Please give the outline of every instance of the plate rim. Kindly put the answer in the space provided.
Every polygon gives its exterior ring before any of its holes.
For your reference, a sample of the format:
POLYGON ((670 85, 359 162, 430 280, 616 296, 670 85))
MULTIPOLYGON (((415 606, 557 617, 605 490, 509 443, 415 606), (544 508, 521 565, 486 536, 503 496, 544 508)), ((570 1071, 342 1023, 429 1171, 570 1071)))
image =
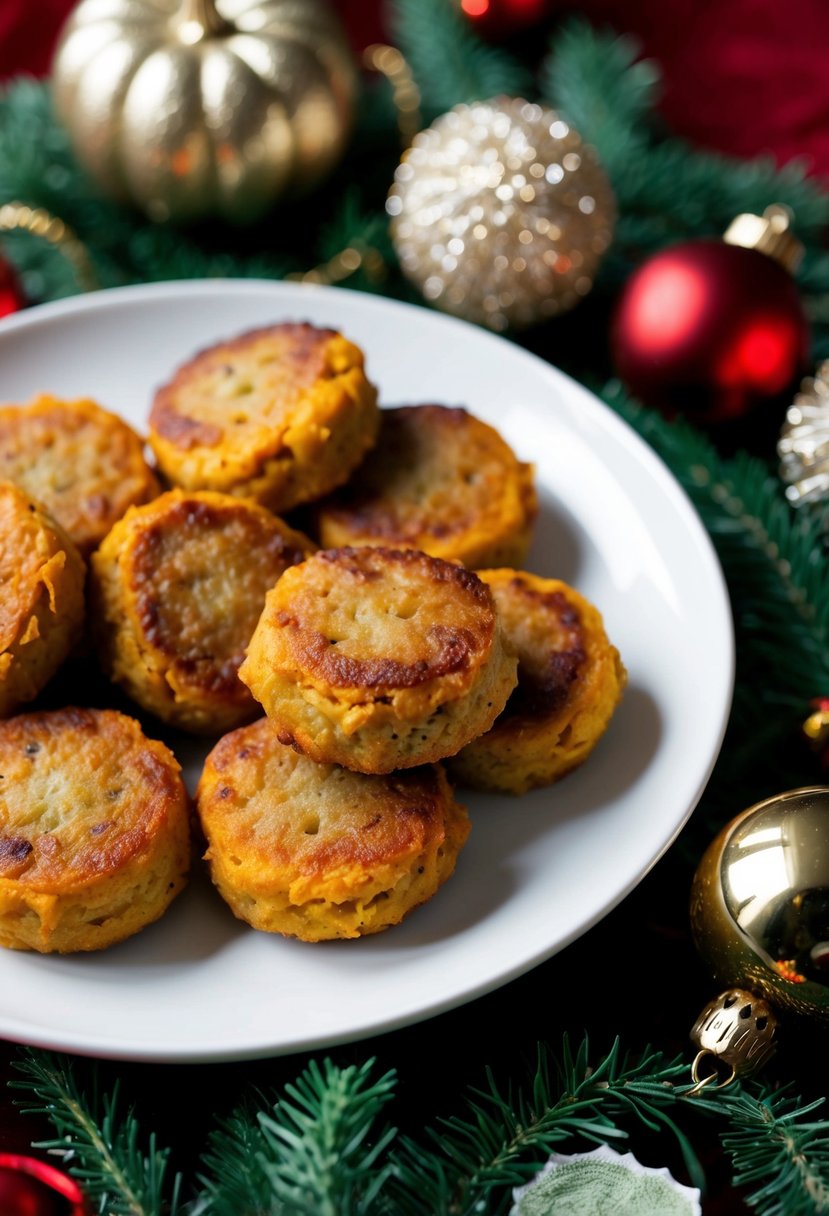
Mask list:
POLYGON ((513 354, 566 393, 581 398, 581 405, 643 462, 681 512, 685 529, 707 566, 720 602, 715 607, 724 629, 720 640, 727 654, 718 718, 712 727, 708 764, 698 775, 686 807, 653 856, 586 917, 548 947, 508 968, 499 969, 496 976, 409 1012, 390 1017, 381 1015, 343 1033, 314 1035, 285 1044, 251 1040, 243 1046, 230 1047, 215 1039, 190 1051, 148 1045, 142 1040, 102 1040, 75 1032, 51 1033, 37 1028, 33 1031, 0 1013, 0 1033, 11 1041, 82 1055, 136 1062, 174 1063, 225 1062, 305 1053, 371 1038, 425 1021, 477 1000, 524 975, 572 944, 614 910, 638 885, 667 852, 694 812, 720 753, 731 710, 734 687, 736 654, 733 617, 726 580, 714 544, 689 496, 674 473, 637 430, 583 384, 531 351, 462 319, 424 306, 345 287, 256 278, 213 277, 202 279, 175 279, 102 289, 33 306, 0 320, 0 343, 16 331, 107 307, 110 302, 129 304, 150 299, 223 293, 320 297, 328 299, 357 298, 362 306, 392 312, 425 314, 447 326, 506 343, 513 354))

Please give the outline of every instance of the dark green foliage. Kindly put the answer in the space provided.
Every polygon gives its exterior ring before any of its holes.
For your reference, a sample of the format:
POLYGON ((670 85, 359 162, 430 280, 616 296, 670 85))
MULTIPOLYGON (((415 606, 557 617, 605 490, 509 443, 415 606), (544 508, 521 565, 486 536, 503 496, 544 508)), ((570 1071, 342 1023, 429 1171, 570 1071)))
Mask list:
POLYGON ((55 1139, 36 1142, 35 1147, 70 1156, 64 1162, 84 1188, 99 1214, 109 1216, 178 1216, 182 1211, 179 1199, 180 1176, 169 1177, 170 1150, 157 1148, 154 1134, 148 1137, 146 1150, 142 1147, 139 1127, 132 1110, 120 1111, 118 1088, 100 1098, 96 1082, 88 1093, 78 1085, 74 1068, 65 1058, 43 1052, 29 1052, 17 1063, 22 1079, 11 1083, 13 1087, 28 1092, 29 1098, 23 1105, 24 1112, 47 1116, 55 1129, 55 1139))
POLYGON ((691 1182, 704 1183, 684 1122, 698 1114, 724 1123, 723 1145, 733 1161, 736 1183, 760 1184, 748 1200, 761 1216, 806 1216, 826 1210, 829 1193, 829 1123, 807 1119, 820 1103, 806 1105, 757 1083, 689 1097, 688 1065, 681 1059, 668 1060, 648 1047, 636 1057, 622 1052, 618 1041, 599 1059, 592 1058, 586 1037, 574 1048, 565 1037, 557 1056, 540 1045, 535 1069, 524 1084, 503 1089, 490 1074, 486 1089, 471 1091, 463 1114, 438 1121, 418 1143, 378 1124, 394 1092, 394 1073, 371 1080, 372 1062, 345 1068, 312 1061, 276 1102, 258 1096, 217 1126, 210 1138, 198 1191, 182 1204, 179 1175, 167 1182, 168 1150, 158 1150, 151 1135, 147 1154, 140 1149, 141 1131, 133 1111, 117 1115, 117 1095, 87 1098, 75 1079, 75 1065, 45 1053, 28 1052, 18 1065, 23 1079, 12 1084, 32 1096, 23 1108, 49 1117, 57 1137, 40 1145, 62 1153, 64 1166, 82 1182, 101 1215, 124 1216, 469 1216, 497 1216, 510 1210, 512 1188, 531 1180, 554 1149, 573 1151, 609 1141, 623 1144, 636 1128, 672 1136, 682 1152, 691 1182))
POLYGON ((443 0, 392 0, 389 6, 390 27, 396 44, 406 57, 421 91, 424 110, 431 118, 461 102, 489 99, 498 95, 524 96, 534 92, 531 75, 523 65, 503 50, 481 42, 456 6, 443 0))

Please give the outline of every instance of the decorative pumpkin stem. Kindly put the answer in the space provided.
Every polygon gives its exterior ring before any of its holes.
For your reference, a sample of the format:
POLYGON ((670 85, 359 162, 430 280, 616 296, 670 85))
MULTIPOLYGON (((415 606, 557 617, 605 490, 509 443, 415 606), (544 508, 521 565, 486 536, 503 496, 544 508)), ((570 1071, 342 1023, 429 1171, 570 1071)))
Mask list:
POLYGON ((194 44, 205 38, 225 32, 230 28, 228 23, 218 12, 214 0, 181 0, 173 22, 181 39, 188 44, 194 44))

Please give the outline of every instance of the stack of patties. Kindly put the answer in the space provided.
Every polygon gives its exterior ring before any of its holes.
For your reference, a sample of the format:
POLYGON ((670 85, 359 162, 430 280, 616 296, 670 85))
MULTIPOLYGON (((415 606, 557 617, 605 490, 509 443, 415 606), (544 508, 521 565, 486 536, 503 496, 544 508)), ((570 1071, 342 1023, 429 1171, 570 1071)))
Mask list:
POLYGON ((436 760, 456 751, 493 722, 515 682, 515 659, 504 652, 489 591, 473 574, 415 551, 314 553, 312 543, 271 516, 271 531, 282 530, 283 544, 265 543, 263 515, 316 501, 344 482, 376 441, 379 419, 375 390, 364 375, 362 352, 337 332, 287 323, 219 343, 181 367, 155 397, 150 438, 162 471, 178 488, 124 518, 93 559, 94 596, 102 654, 110 672, 143 707, 190 731, 214 732, 250 718, 255 696, 275 716, 225 736, 208 757, 196 798, 214 883, 236 914, 256 927, 312 940, 358 936, 387 928, 433 894, 453 870, 469 824, 436 760), (272 670, 270 650, 285 638, 262 623, 284 612, 283 603, 303 618, 297 650, 310 678, 297 684, 272 670), (353 616, 368 609, 365 637, 374 636, 361 664, 359 637, 345 640, 338 665, 331 640, 334 618, 353 616), (330 731, 317 730, 318 720, 302 693, 310 690, 331 707, 330 731), (425 637, 405 619, 418 599, 433 617, 425 637), (366 712, 359 734, 353 728, 359 702, 366 712), (237 669, 249 640, 249 656, 238 680, 237 669))
MULTIPOLYGON (((625 677, 594 608, 564 585, 536 587, 534 646, 522 635, 522 610, 513 611, 493 578, 480 577, 462 564, 524 561, 537 509, 531 466, 519 461, 497 431, 462 409, 430 405, 382 411, 378 440, 345 488, 312 509, 322 550, 287 571, 270 593, 239 673, 269 718, 224 739, 209 757, 197 796, 214 882, 237 915, 254 925, 310 940, 371 934, 398 922, 451 874, 470 827, 465 812, 454 801, 440 762, 458 763, 458 775, 477 787, 518 792, 555 780, 583 760, 606 726, 625 677), (480 739, 483 757, 503 722, 510 722, 506 760, 495 766, 475 759, 480 739), (537 759, 539 749, 553 758, 546 766, 537 759)), ((534 578, 508 570, 510 586, 534 578)))

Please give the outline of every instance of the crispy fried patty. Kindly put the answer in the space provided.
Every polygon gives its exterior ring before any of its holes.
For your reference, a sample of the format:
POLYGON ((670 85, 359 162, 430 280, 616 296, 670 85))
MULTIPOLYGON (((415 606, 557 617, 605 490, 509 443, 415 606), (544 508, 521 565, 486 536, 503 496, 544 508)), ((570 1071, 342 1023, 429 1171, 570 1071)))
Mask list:
POLYGON ((164 745, 145 737, 136 721, 114 711, 71 708, 52 712, 24 714, 0 724, 0 944, 14 948, 64 952, 100 949, 126 938, 159 917, 185 884, 189 860, 188 802, 175 759, 164 745))
POLYGON ((365 376, 362 351, 334 330, 316 328, 306 323, 285 323, 249 332, 206 349, 182 366, 156 394, 150 417, 150 439, 160 467, 171 482, 189 489, 210 489, 253 498, 277 512, 320 497, 343 483, 374 442, 378 424, 377 393, 365 376))
POLYGON ((490 591, 472 572, 417 551, 365 547, 322 551, 287 573, 269 595, 240 674, 278 728, 281 738, 320 763, 338 763, 360 772, 381 773, 431 762, 451 754, 491 725, 515 684, 516 658, 504 643, 490 591))
POLYGON ((208 845, 206 856, 214 883, 237 917, 257 928, 311 941, 356 937, 380 931, 399 922, 413 908, 429 899, 451 874, 470 827, 464 809, 455 802, 441 766, 429 766, 387 776, 366 776, 336 766, 316 764, 280 742, 270 721, 263 719, 224 737, 208 756, 197 794, 198 813, 208 845))
POLYGON ((415 548, 447 560, 458 560, 471 567, 521 563, 526 555, 537 510, 532 465, 520 462, 496 430, 465 410, 430 404, 382 410, 378 443, 363 462, 350 484, 320 505, 316 516, 321 545, 328 547, 365 544, 415 548))

